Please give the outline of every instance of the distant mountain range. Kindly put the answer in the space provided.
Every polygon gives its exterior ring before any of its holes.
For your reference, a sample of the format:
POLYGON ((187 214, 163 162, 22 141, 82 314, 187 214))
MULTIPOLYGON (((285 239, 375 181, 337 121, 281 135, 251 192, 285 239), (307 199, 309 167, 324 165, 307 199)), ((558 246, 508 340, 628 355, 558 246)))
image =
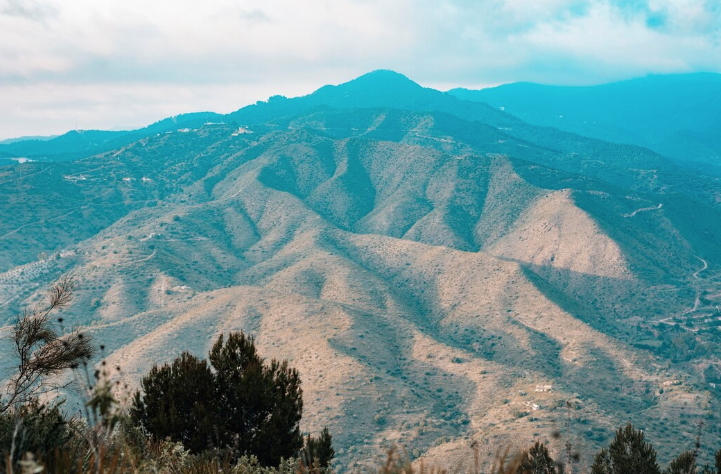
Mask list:
POLYGON ((50 140, 57 137, 57 135, 53 135, 49 136, 25 136, 14 138, 7 139, 3 140, 0 140, 0 145, 6 145, 18 142, 31 141, 45 141, 50 140))
POLYGON ((44 142, 27 141, 0 146, 5 155, 39 160, 0 168, 0 303, 5 324, 19 308, 38 300, 49 281, 71 271, 80 284, 76 301, 65 320, 88 329, 132 384, 154 363, 169 360, 183 349, 203 354, 217 333, 239 328, 254 335, 263 356, 291 359, 302 375, 305 405, 304 430, 331 428, 342 467, 350 469, 394 442, 416 448, 411 457, 469 459, 473 442, 492 455, 497 447, 546 439, 557 453, 564 442, 551 436, 572 417, 572 443, 586 455, 607 442, 617 426, 630 420, 641 427, 662 453, 677 453, 694 443, 700 420, 706 444, 720 445, 721 333, 721 180, 710 165, 681 166, 680 161, 713 163, 711 159, 668 157, 636 144, 611 143, 529 119, 507 102, 464 100, 464 90, 445 93, 422 87, 398 73, 380 71, 298 98, 273 97, 228 115, 186 114, 131 132, 75 132, 44 142))
POLYGON ((634 144, 645 147, 685 164, 721 166, 721 74, 703 73, 680 75, 653 76, 603 85, 582 87, 552 86, 529 83, 515 83, 480 90, 452 89, 447 94, 422 87, 391 71, 378 71, 341 86, 325 86, 312 94, 289 101, 285 97, 277 96, 225 116, 209 112, 185 114, 163 120, 143 129, 121 132, 99 131, 72 131, 59 137, 26 137, 0 142, 0 156, 18 156, 46 160, 71 160, 106 151, 152 133, 161 133, 181 127, 196 127, 206 122, 223 120, 260 123, 284 113, 293 114, 323 106, 342 108, 391 107, 409 110, 429 110, 461 114, 465 119, 497 124, 513 121, 509 117, 476 108, 471 111, 462 101, 480 102, 509 113, 530 124, 555 127, 561 130, 616 143, 634 144), (368 97, 365 103, 351 103, 361 95, 368 97), (449 100, 448 94, 463 100, 449 100))
POLYGON ((721 167, 721 74, 699 73, 684 75, 653 76, 605 85, 586 87, 567 87, 522 83, 517 83, 481 90, 454 89, 448 92, 461 99, 483 102, 504 110, 531 124, 555 127, 562 130, 608 141, 643 146, 681 162, 701 163, 721 167))
POLYGON ((127 131, 74 130, 56 137, 29 137, 25 139, 16 139, 6 140, 0 144, 0 158, 22 157, 38 161, 69 161, 101 153, 121 147, 142 138, 153 134, 176 130, 180 127, 197 127, 208 121, 220 120, 221 115, 209 112, 186 114, 162 120, 142 129, 127 131))

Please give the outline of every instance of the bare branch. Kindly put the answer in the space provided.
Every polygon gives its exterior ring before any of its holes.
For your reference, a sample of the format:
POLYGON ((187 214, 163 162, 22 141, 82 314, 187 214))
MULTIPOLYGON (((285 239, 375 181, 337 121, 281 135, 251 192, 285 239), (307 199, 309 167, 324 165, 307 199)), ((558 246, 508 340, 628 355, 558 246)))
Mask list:
POLYGON ((76 367, 78 364, 91 358, 94 353, 94 348, 89 337, 78 331, 74 331, 58 338, 48 341, 34 352, 28 362, 28 369, 44 376, 54 375, 68 369, 76 367))
POLYGON ((52 286, 49 292, 49 297, 50 309, 58 309, 67 306, 73 299, 75 287, 75 281, 72 276, 66 275, 60 279, 57 283, 52 286))
POLYGON ((24 311, 17 319, 14 325, 11 337, 19 364, 17 373, 10 381, 7 388, 8 400, 0 405, 0 413, 5 412, 15 405, 25 403, 36 394, 47 377, 54 376, 88 361, 94 354, 95 350, 90 337, 76 330, 60 336, 48 318, 52 311, 65 307, 71 303, 75 286, 72 277, 63 277, 49 291, 48 307, 31 311, 24 311))

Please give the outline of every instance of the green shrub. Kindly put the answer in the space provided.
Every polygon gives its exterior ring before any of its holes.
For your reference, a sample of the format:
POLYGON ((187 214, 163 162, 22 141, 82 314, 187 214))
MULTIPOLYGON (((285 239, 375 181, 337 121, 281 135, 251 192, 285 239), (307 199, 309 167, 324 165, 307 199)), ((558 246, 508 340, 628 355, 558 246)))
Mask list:
POLYGON ((532 447, 522 455, 521 466, 520 472, 524 474, 558 474, 554 460, 552 459, 546 446, 538 441, 536 441, 532 447))
POLYGON ((157 439, 167 438, 180 442, 194 454, 212 448, 230 450, 235 458, 244 455, 255 456, 263 466, 277 466, 280 460, 296 456, 304 445, 299 426, 302 414, 302 393, 298 372, 285 362, 271 361, 267 363, 258 356, 253 340, 242 333, 231 333, 226 342, 222 334, 209 353, 210 365, 185 352, 171 364, 153 368, 141 383, 142 392, 136 393, 131 411, 132 420, 157 439))
POLYGON ((73 436, 72 428, 61 412, 59 404, 51 405, 40 404, 35 400, 14 410, 6 412, 0 415, 0 459, 6 460, 12 454, 11 463, 16 463, 24 454, 29 452, 40 458, 46 458, 67 444, 73 436))
POLYGON ((160 367, 154 366, 148 375, 142 379, 141 385, 144 397, 139 392, 135 394, 130 414, 133 421, 159 440, 167 438, 181 443, 192 452, 200 452, 214 445, 218 440, 217 428, 219 424, 217 406, 212 402, 216 400, 217 393, 214 383, 215 379, 206 361, 199 359, 188 353, 183 353, 170 364, 160 367))
POLYGON ((321 469, 326 469, 330 468, 331 463, 335 455, 335 451, 332 445, 332 437, 328 429, 324 428, 317 439, 309 435, 306 436, 303 450, 301 451, 300 458, 304 466, 311 467, 317 467, 321 469))
POLYGON ((608 449, 602 449, 594 458, 592 469, 592 474, 660 474, 660 470, 656 460, 656 453, 651 444, 645 441, 643 432, 636 429, 629 423, 625 428, 619 428, 614 439, 608 449))
POLYGON ((685 451, 670 463, 669 468, 665 472, 665 474, 694 474, 697 472, 696 463, 696 454, 691 451, 685 451))

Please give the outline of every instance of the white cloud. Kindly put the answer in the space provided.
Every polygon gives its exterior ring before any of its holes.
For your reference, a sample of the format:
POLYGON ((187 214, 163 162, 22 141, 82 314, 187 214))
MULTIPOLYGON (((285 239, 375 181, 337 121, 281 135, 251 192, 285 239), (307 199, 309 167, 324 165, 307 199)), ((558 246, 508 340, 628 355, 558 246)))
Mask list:
POLYGON ((39 133, 40 128, 56 133, 72 127, 74 120, 62 121, 63 114, 80 116, 84 128, 140 123, 184 110, 230 110, 274 93, 306 92, 326 83, 338 82, 377 68, 394 68, 427 85, 476 85, 522 80, 568 83, 592 83, 649 73, 721 70, 721 8, 716 0, 311 0, 217 0, 202 2, 186 0, 72 0, 0 0, 0 98, 4 107, 0 125, 0 137, 39 133))
POLYGON ((613 6, 598 3, 591 8, 587 15, 567 21, 557 21, 541 24, 516 39, 521 43, 527 44, 540 54, 546 51, 553 51, 560 56, 576 63, 585 65, 585 69, 597 78, 610 79, 620 71, 631 75, 644 74, 650 72, 664 73, 693 71, 697 65, 704 64, 716 69, 721 69, 721 57, 705 58, 703 53, 715 49, 706 36, 692 34, 673 36, 647 26, 644 18, 638 17, 625 22, 618 22, 619 14, 613 6))
POLYGON ((295 82, 289 85, 286 81, 245 85, 225 84, 188 85, 167 83, 139 84, 73 84, 35 83, 28 85, 10 85, 0 86, 0 103, 4 104, 0 118, 0 137, 4 138, 31 134, 38 135, 51 135, 74 129, 130 129, 142 127, 159 120, 176 114, 200 111, 231 112, 244 105, 252 104, 259 98, 266 98, 277 93, 293 96, 309 93, 317 87, 316 83, 295 82))

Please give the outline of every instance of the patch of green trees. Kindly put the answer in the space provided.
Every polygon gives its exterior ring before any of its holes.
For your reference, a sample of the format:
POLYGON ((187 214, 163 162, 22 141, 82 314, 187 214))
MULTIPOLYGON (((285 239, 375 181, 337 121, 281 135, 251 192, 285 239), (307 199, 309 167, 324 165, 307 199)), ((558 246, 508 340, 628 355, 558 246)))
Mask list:
MULTIPOLYGON (((657 461, 657 453, 651 444, 645 440, 644 433, 640 430, 635 429, 631 423, 617 430, 614 438, 608 447, 602 449, 594 457, 591 469, 591 474, 721 474, 721 449, 715 453, 715 466, 708 465, 701 467, 697 465, 698 452, 694 451, 687 451, 682 453, 670 463, 666 470, 662 470, 657 461)), ((537 441, 530 449, 523 454, 514 474, 562 474, 564 470, 564 463, 553 461, 546 446, 537 441)))

